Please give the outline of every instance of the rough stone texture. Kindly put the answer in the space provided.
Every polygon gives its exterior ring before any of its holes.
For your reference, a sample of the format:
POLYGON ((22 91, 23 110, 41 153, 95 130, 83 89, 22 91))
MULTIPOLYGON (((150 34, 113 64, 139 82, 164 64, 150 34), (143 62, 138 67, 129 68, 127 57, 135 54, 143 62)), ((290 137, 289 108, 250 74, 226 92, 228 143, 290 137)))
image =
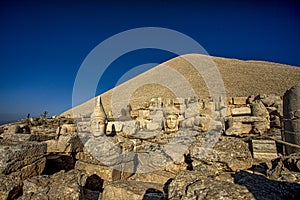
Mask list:
POLYGON ((192 164, 195 168, 199 161, 207 163, 207 164, 216 166, 220 171, 234 171, 251 168, 252 164, 252 158, 250 150, 249 152, 248 144, 236 138, 225 137, 221 137, 219 141, 208 151, 206 155, 202 156, 199 156, 202 150, 202 146, 201 148, 202 143, 195 143, 190 147, 190 151, 191 159, 194 160, 192 164))
POLYGON ((144 182, 132 181, 116 181, 105 186, 102 196, 102 200, 112 200, 110 199, 118 200, 122 200, 126 199, 135 200, 150 199, 154 196, 158 197, 153 199, 161 199, 164 197, 163 190, 163 185, 161 184, 144 182))
POLYGON ((0 199, 14 199, 20 195, 22 188, 22 181, 20 177, 15 175, 15 174, 6 175, 0 174, 0 199))
POLYGON ((111 167, 101 165, 97 165, 89 163, 86 163, 81 161, 77 161, 75 165, 75 169, 79 170, 84 171, 89 175, 91 175, 95 174, 102 178, 103 180, 108 181, 124 180, 128 178, 133 173, 128 173, 120 171, 111 167))
POLYGON ((57 140, 50 140, 43 142, 47 144, 47 153, 56 152, 63 152, 65 153, 78 152, 82 151, 83 147, 82 141, 80 139, 76 133, 72 133, 68 134, 60 135, 59 136, 57 140))
MULTIPOLYGON (((295 144, 296 144, 300 145, 300 83, 287 90, 285 94, 284 93, 284 98, 283 109, 285 121, 284 120, 285 137, 285 141, 295 144)), ((288 146, 286 148, 287 154, 295 153, 296 152, 300 152, 300 148, 296 148, 288 146)))
POLYGON ((47 199, 51 200, 58 199, 63 199, 78 200, 83 198, 83 193, 82 186, 84 186, 86 179, 86 175, 79 171, 75 170, 72 170, 67 172, 61 171, 51 176, 46 175, 33 177, 24 181, 23 191, 23 195, 20 199, 24 200, 27 199, 47 199))
POLYGON ((258 159, 270 160, 275 158, 278 156, 277 153, 276 144, 274 140, 252 140, 252 148, 253 158, 258 159))
POLYGON ((170 184, 168 188, 168 199, 214 199, 248 199, 255 199, 252 194, 248 191, 246 187, 234 184, 233 178, 232 178, 231 174, 225 174, 213 176, 207 176, 201 172, 195 171, 181 171, 170 184))
POLYGON ((251 109, 248 107, 241 107, 239 108, 233 108, 231 111, 231 112, 233 116, 242 115, 251 115, 251 109))
POLYGON ((300 155, 299 153, 295 153, 288 156, 284 156, 276 159, 272 161, 272 170, 271 168, 268 172, 268 176, 273 179, 283 181, 295 182, 300 184, 300 155))
POLYGON ((154 172, 146 173, 141 173, 135 174, 127 180, 134 181, 150 182, 155 183, 166 184, 169 180, 175 177, 175 174, 165 171, 152 171, 154 172))
POLYGON ((43 158, 44 154, 46 151, 46 146, 45 144, 29 142, 20 144, 10 142, 12 143, 2 143, 0 146, 0 174, 9 174, 27 166, 33 164, 43 158))
POLYGON ((252 115, 257 117, 261 117, 265 119, 265 121, 261 122, 255 122, 254 125, 253 129, 255 133, 259 133, 261 134, 268 130, 270 127, 270 118, 268 110, 266 108, 263 103, 259 100, 255 100, 251 105, 251 109, 252 115))
POLYGON ((17 142, 26 141, 35 141, 40 142, 55 139, 57 136, 53 134, 21 134, 5 134, 3 137, 3 139, 17 142))
POLYGON ((233 97, 232 100, 234 105, 246 105, 248 97, 233 97))
POLYGON ((137 121, 131 120, 133 121, 125 121, 123 127, 123 133, 126 135, 134 135, 137 131, 139 129, 139 125, 138 125, 137 121))
POLYGON ((266 178, 264 175, 258 174, 253 174, 246 171, 242 171, 238 172, 233 175, 235 183, 246 187, 249 191, 253 195, 255 199, 299 199, 300 197, 300 184, 294 183, 277 181, 266 178))

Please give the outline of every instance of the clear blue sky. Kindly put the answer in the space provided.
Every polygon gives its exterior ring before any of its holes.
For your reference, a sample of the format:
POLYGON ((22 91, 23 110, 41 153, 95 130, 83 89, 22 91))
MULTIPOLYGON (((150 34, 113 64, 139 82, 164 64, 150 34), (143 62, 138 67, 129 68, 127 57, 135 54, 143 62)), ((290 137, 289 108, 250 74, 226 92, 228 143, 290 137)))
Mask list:
MULTIPOLYGON (((159 1, 106 1, 67 1, 63 0, 41 1, 26 0, 28 1, 2 0, 0 4, 0 53, 1 76, 0 81, 0 121, 26 117, 28 112, 37 117, 45 110, 49 111, 49 115, 59 114, 72 106, 72 90, 77 71, 88 53, 101 42, 113 35, 132 28, 153 26, 173 29, 188 35, 200 43, 207 51, 211 55, 249 60, 250 59, 270 61, 300 66, 300 4, 296 1, 248 1, 242 3, 238 1, 229 1, 225 3, 221 1, 173 1, 169 0, 159 1)), ((112 64, 97 93, 101 93, 113 87, 119 78, 132 67, 140 64, 152 62, 160 63, 173 57, 174 55, 156 50, 137 51, 122 57, 112 64)))

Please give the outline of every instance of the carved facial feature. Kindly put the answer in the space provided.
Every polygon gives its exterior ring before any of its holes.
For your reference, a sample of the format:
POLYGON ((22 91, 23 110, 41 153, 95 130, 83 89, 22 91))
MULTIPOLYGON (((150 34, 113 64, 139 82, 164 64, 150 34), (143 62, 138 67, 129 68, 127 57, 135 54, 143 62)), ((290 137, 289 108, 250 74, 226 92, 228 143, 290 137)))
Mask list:
POLYGON ((166 119, 166 122, 167 128, 172 130, 177 128, 178 124, 178 119, 177 115, 171 114, 172 115, 168 115, 166 119))

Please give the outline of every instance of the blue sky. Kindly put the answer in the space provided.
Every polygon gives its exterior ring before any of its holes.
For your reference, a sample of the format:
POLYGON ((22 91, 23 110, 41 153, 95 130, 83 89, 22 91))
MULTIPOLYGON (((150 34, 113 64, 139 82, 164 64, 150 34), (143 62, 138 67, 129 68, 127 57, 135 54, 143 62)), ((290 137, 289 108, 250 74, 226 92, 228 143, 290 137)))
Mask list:
MULTIPOLYGON (((28 113, 37 116, 47 110, 50 115, 58 114, 72 106, 72 91, 74 82, 78 69, 89 52, 101 42, 113 35, 126 30, 141 27, 162 27, 176 30, 190 36, 203 46, 210 55, 249 60, 262 60, 300 66, 300 4, 296 1, 229 1, 225 3, 221 1, 173 1, 169 0, 161 1, 156 0, 152 1, 67 1, 63 0, 59 1, 32 1, 1 0, 0 5, 0 65, 1 69, 0 88, 0 121, 26 117, 28 113)), ((171 53, 154 50, 141 50, 124 55, 110 66, 97 91, 101 93, 113 87, 121 76, 133 67, 145 63, 161 63, 175 56, 171 53)))

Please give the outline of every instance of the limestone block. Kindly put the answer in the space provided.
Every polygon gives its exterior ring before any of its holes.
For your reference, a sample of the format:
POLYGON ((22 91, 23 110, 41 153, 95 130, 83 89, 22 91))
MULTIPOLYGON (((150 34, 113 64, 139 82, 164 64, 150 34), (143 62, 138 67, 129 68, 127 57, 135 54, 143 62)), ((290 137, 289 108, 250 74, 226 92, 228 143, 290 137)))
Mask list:
POLYGON ((76 125, 74 124, 64 124, 61 126, 60 133, 58 134, 63 134, 76 132, 77 130, 76 125))
POLYGON ((63 134, 65 135, 60 135, 57 140, 48 140, 43 143, 45 143, 47 144, 47 148, 46 152, 48 153, 59 152, 69 153, 74 152, 78 152, 82 151, 83 147, 82 141, 80 139, 77 134, 63 134))
POLYGON ((3 136, 3 140, 4 139, 17 142, 26 141, 35 141, 40 142, 55 139, 56 137, 56 135, 52 134, 47 135, 45 134, 4 134, 3 136))
POLYGON ((139 125, 137 121, 133 120, 129 121, 127 121, 123 122, 123 129, 122 129, 124 134, 127 135, 134 135, 139 129, 139 125))
POLYGON ((117 132, 117 133, 122 131, 123 126, 123 122, 119 121, 116 121, 112 122, 108 122, 107 125, 106 129, 106 133, 110 133, 112 132, 112 128, 114 124, 115 132, 117 132))
POLYGON ((274 140, 252 140, 252 149, 253 157, 257 159, 264 159, 271 160, 277 157, 277 153, 276 144, 274 140))
POLYGON ((247 103, 247 101, 248 97, 233 97, 233 104, 236 105, 246 105, 247 103))
POLYGON ((201 152, 203 152, 203 148, 202 141, 198 141, 193 143, 189 149, 192 160, 200 161, 206 163, 210 163, 214 167, 215 167, 220 171, 235 171, 247 169, 252 166, 252 156, 250 151, 248 147, 248 144, 237 138, 229 137, 220 137, 216 144, 211 147, 213 149, 207 149, 205 156, 199 156, 201 152))
POLYGON ((154 199, 162 199, 163 197, 163 184, 134 181, 116 181, 111 183, 110 183, 104 187, 104 190, 102 196, 102 200, 112 200, 110 199, 119 200, 129 199, 131 200, 154 199))
POLYGON ((41 143, 36 143, 30 142, 24 143, 18 144, 12 143, 8 143, 0 145, 0 174, 9 174, 29 165, 37 161, 43 157, 46 151, 46 145, 41 143))
POLYGON ((155 183, 164 184, 169 180, 175 177, 175 174, 171 173, 172 172, 162 171, 152 171, 154 172, 147 173, 143 173, 135 174, 128 179, 130 181, 137 181, 150 182, 155 183))
POLYGON ((233 108, 231 111, 231 112, 233 116, 242 115, 251 115, 251 109, 248 107, 241 107, 239 108, 233 108))
POLYGON ((84 171, 89 175, 95 174, 102 178, 103 180, 108 181, 112 181, 121 180, 121 171, 116 170, 112 167, 111 167, 100 165, 93 164, 80 161, 77 161, 75 165, 75 169, 79 170, 84 171))
POLYGON ((146 128, 147 126, 147 130, 151 131, 158 130, 162 130, 162 124, 158 122, 149 122, 148 124, 147 122, 146 128))

